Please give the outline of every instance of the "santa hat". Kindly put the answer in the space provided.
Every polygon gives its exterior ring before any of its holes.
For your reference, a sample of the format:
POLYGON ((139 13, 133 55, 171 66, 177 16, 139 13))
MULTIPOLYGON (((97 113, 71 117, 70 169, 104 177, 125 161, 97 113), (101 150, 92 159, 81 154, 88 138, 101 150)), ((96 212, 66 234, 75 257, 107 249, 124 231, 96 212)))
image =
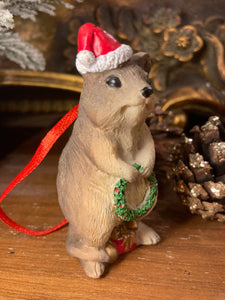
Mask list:
POLYGON ((91 23, 87 23, 80 27, 78 35, 78 53, 76 59, 76 66, 78 71, 82 74, 89 72, 101 72, 107 70, 113 69, 118 67, 118 65, 129 60, 134 53, 129 45, 121 44, 112 36, 107 32, 91 23))

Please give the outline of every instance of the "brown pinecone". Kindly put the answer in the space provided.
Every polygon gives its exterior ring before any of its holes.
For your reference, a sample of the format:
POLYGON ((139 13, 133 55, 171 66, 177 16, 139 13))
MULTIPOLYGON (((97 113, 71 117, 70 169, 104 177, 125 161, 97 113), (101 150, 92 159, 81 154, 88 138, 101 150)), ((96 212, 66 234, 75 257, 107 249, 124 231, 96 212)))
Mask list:
POLYGON ((218 116, 211 116, 208 120, 202 127, 196 126, 190 131, 191 138, 185 137, 185 143, 183 157, 173 169, 177 184, 176 189, 184 204, 190 209, 191 213, 200 215, 205 219, 214 219, 225 223, 225 128, 218 116))
POLYGON ((161 105, 157 104, 155 108, 147 123, 153 136, 155 144, 156 154, 155 171, 158 177, 161 181, 168 180, 167 176, 170 176, 171 170, 177 161, 183 157, 183 146, 184 142, 183 130, 182 126, 178 126, 175 121, 176 115, 171 111, 166 111, 162 110, 161 105))

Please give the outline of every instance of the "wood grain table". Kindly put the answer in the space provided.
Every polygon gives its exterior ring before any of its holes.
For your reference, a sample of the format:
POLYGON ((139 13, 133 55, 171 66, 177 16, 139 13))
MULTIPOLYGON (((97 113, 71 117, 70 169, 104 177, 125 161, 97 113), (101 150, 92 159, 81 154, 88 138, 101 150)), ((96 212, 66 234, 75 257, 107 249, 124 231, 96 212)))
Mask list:
MULTIPOLYGON (((198 216, 193 216, 182 206, 173 190, 172 184, 164 178, 159 178, 160 188, 158 204, 152 213, 144 221, 153 227, 161 236, 161 242, 154 246, 141 246, 130 253, 121 256, 117 262, 108 269, 104 277, 100 279, 90 279, 86 277, 78 260, 69 256, 65 249, 65 242, 67 231, 67 227, 46 236, 34 237, 19 233, 0 222, 0 300, 34 300, 57 299, 61 300, 84 299, 172 299, 225 300, 225 224, 212 221, 205 221, 198 216)), ((64 136, 54 147, 44 162, 26 179, 13 190, 1 206, 8 215, 19 223, 34 229, 46 229, 56 224, 63 219, 58 203, 55 182, 59 155, 68 136, 64 136)), ((44 131, 31 138, 0 161, 0 188, 1 192, 25 165, 29 161, 44 133, 44 131)))

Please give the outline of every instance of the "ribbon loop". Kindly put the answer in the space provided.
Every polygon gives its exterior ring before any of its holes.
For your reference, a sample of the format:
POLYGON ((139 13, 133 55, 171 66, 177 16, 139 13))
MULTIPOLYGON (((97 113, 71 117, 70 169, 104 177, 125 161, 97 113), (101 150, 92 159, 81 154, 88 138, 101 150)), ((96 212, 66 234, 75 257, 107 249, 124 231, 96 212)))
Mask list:
MULTIPOLYGON (((71 109, 68 113, 59 120, 56 124, 46 135, 42 140, 35 153, 30 161, 25 167, 12 181, 6 188, 2 194, 0 198, 0 204, 3 200, 12 189, 32 172, 43 160, 49 152, 54 144, 58 139, 65 131, 76 119, 78 115, 78 104, 71 109)), ((0 220, 1 220, 10 227, 20 232, 31 235, 45 235, 54 231, 55 231, 64 226, 69 222, 65 219, 57 225, 49 229, 41 231, 33 230, 20 225, 15 222, 7 216, 0 207, 0 220)))

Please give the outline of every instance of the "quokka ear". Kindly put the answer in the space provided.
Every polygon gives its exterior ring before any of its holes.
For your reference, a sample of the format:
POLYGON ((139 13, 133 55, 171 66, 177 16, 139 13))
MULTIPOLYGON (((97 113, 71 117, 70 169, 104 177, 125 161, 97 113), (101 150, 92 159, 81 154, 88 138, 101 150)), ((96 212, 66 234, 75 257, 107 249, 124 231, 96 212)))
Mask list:
POLYGON ((130 63, 139 65, 142 69, 148 73, 150 72, 151 66, 151 60, 149 54, 144 52, 139 52, 135 54, 131 57, 130 62, 130 63))

